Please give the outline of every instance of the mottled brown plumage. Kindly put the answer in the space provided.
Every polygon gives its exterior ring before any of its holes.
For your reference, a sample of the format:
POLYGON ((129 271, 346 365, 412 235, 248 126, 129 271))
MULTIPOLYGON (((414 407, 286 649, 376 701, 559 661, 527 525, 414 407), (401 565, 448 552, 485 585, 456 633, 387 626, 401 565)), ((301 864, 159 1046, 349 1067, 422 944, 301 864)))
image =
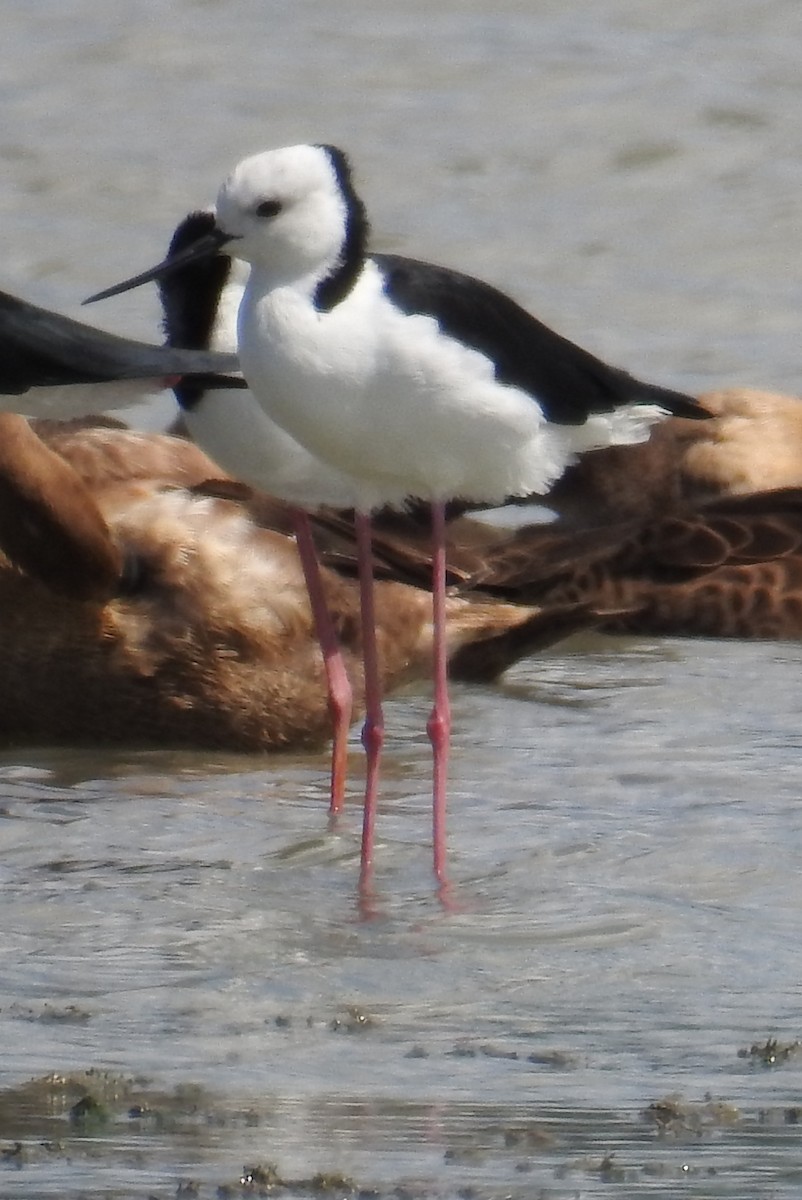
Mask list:
POLYGON ((725 389, 704 394, 699 401, 714 417, 702 422, 673 417, 654 426, 647 442, 631 446, 611 447, 587 453, 562 476, 547 499, 564 520, 574 526, 600 525, 629 518, 662 517, 668 510, 722 496, 802 486, 802 399, 753 389, 725 389))
MULTIPOLYGON (((294 540, 260 524, 243 502, 204 493, 226 490, 227 484, 204 487, 200 478, 213 466, 188 442, 109 427, 42 428, 58 456, 28 431, 0 458, 0 477, 6 486, 4 531, 14 530, 0 565, 0 654, 5 678, 0 694, 1 739, 186 746, 246 751, 317 745, 329 736, 329 715, 323 671, 294 540), (42 537, 25 544, 31 508, 23 483, 34 475, 46 495, 48 477, 60 482, 47 497, 51 524, 64 544, 58 571, 51 570, 42 537), (125 570, 109 570, 87 597, 83 580, 97 557, 94 542, 83 534, 89 525, 105 541, 110 562, 126 564, 125 570)), ((448 599, 449 652, 463 674, 486 677, 501 670, 516 658, 592 619, 581 605, 551 613, 482 596, 458 595, 448 599)), ((425 590, 385 579, 376 592, 382 675, 387 689, 428 672, 432 648, 431 597, 425 590)), ((363 702, 358 592, 353 581, 327 570, 323 581, 354 685, 357 717, 363 702)), ((271 501, 253 501, 262 517, 276 512, 271 501)))
POLYGON ((33 573, 42 581, 79 599, 103 599, 115 589, 123 567, 122 557, 97 506, 93 502, 90 488, 62 457, 42 444, 23 417, 10 413, 0 413, 0 545, 14 562, 33 573), (74 570, 74 547, 81 546, 81 571, 74 570), (66 527, 62 515, 70 512, 70 526, 66 527))
POLYGON ((520 599, 545 606, 584 605, 591 610, 619 613, 599 625, 608 631, 691 636, 753 638, 796 638, 802 636, 802 489, 784 489, 741 496, 727 496, 690 508, 680 508, 668 515, 578 531, 549 527, 522 532, 494 568, 495 578, 508 589, 517 584, 520 599))
MULTIPOLYGON (((112 422, 36 423, 46 447, 19 417, 0 417, 0 626, 4 687, 0 692, 0 738, 30 740, 196 746, 245 751, 318 745, 328 738, 329 718, 322 668, 301 573, 285 507, 229 480, 194 446, 177 438, 133 433, 112 422)), ((516 659, 593 622, 614 631, 694 636, 786 638, 802 636, 802 486, 736 495, 757 484, 799 479, 802 403, 788 398, 732 391, 703 398, 720 415, 704 424, 676 421, 657 428, 657 442, 585 457, 609 460, 575 483, 574 513, 588 504, 614 518, 597 527, 541 526, 510 533, 463 518, 451 522, 449 618, 451 669, 465 679, 491 679, 516 659), (625 460, 641 461, 643 474, 634 473, 625 460)), ((382 579, 377 596, 382 668, 387 689, 428 672, 431 644, 430 595, 413 582, 427 578, 428 562, 422 541, 396 517, 387 523, 376 549, 382 579)), ((327 596, 355 685, 357 718, 362 708, 361 649, 349 521, 335 515, 322 519, 317 535, 333 569, 324 573, 327 596)))

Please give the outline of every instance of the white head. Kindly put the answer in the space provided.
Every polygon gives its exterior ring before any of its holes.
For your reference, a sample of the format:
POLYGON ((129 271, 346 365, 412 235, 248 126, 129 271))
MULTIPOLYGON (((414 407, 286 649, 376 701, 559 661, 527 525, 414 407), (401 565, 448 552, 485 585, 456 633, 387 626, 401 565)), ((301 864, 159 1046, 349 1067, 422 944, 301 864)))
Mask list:
POLYGON ((348 293, 361 269, 365 254, 368 226, 364 206, 352 187, 350 165, 344 153, 331 145, 301 145, 257 154, 240 162, 219 190, 213 225, 192 244, 188 244, 153 268, 93 296, 86 303, 117 294, 155 279, 161 280, 188 264, 199 262, 221 252, 240 258, 266 274, 272 286, 308 279, 314 289, 315 305, 327 311, 348 293))
POLYGON ((360 256, 364 250, 366 223, 363 206, 351 187, 349 162, 341 152, 329 146, 301 145, 261 153, 241 161, 221 187, 215 208, 218 229, 233 240, 226 247, 233 254, 268 272, 271 279, 286 281, 308 276, 320 279, 342 263, 358 235, 360 256))

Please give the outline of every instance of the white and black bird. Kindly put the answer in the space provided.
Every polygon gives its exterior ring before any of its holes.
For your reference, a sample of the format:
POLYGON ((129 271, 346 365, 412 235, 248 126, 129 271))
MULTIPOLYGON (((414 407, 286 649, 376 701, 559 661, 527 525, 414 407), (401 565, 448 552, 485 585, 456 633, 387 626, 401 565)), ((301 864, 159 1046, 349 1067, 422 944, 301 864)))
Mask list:
MULTIPOLYGON (((338 638, 326 606, 318 556, 307 510, 324 505, 344 510, 356 504, 356 483, 314 456, 273 421, 247 388, 236 392, 216 387, 212 378, 181 377, 173 387, 189 435, 229 474, 292 505, 296 538, 325 669, 332 726, 332 750, 330 780, 330 812, 335 816, 343 807, 346 783, 348 738, 353 708, 353 693, 338 638)), ((236 353, 238 316, 249 273, 248 264, 222 253, 186 263, 158 281, 166 339, 170 346, 236 353)), ((216 229, 212 210, 194 211, 178 224, 170 243, 168 257, 173 258, 216 229)))
POLYGON ((435 701, 428 728, 435 756, 434 809, 435 871, 443 878, 445 785, 450 723, 442 636, 444 587, 443 518, 445 501, 455 498, 494 505, 509 497, 543 493, 578 453, 598 447, 643 440, 653 422, 669 414, 697 417, 706 414, 692 398, 639 380, 606 364, 547 328, 507 296, 487 284, 453 270, 399 256, 369 253, 367 212, 354 187, 348 158, 330 145, 303 145, 261 153, 240 162, 219 190, 213 229, 151 270, 91 298, 97 301, 224 250, 247 262, 251 268, 239 313, 238 347, 243 374, 263 411, 309 452, 354 481, 361 553, 368 715, 363 735, 369 758, 362 863, 371 861, 378 767, 383 734, 372 610, 370 513, 378 507, 420 497, 432 504, 433 530, 435 653, 435 701))
MULTIPOLYGON (((341 509, 355 505, 357 482, 317 458, 275 422, 245 386, 236 396, 216 386, 213 378, 181 378, 173 388, 188 431, 197 444, 214 446, 218 465, 247 483, 300 508, 326 506, 341 509)), ((237 352, 239 309, 246 290, 249 268, 245 262, 222 252, 213 257, 191 261, 158 281, 164 319, 163 324, 168 346, 232 354, 237 352)), ((191 213, 178 224, 169 244, 168 259, 175 257, 215 230, 215 217, 211 209, 191 213)))

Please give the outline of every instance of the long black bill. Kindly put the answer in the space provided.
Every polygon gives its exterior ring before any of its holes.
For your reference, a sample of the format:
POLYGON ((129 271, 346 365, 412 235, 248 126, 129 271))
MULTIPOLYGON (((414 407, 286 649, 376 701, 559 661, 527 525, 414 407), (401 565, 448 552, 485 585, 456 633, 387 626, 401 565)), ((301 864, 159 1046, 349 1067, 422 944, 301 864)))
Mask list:
POLYGON ((225 244, 233 240, 235 235, 228 234, 216 228, 176 254, 169 256, 156 266, 129 279, 99 292, 85 299, 82 303, 88 304, 109 298, 140 286, 148 282, 160 279, 188 264, 209 258, 217 254, 225 244))

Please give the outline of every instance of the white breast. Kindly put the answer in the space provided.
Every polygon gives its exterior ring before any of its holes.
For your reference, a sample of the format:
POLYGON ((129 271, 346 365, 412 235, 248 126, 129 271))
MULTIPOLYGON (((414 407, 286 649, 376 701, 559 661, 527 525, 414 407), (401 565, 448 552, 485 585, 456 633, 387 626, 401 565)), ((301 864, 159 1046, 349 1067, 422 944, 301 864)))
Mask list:
POLYGON ((310 508, 325 505, 341 508, 353 507, 357 501, 357 490, 354 484, 340 473, 317 459, 266 415, 249 391, 209 390, 198 404, 183 413, 191 437, 225 472, 247 484, 296 506, 310 508))
MULTIPOLYGON (((271 420, 249 390, 208 389, 197 404, 184 411, 184 418, 191 437, 225 472, 249 485, 299 507, 311 508, 324 505, 342 508, 353 507, 357 500, 354 484, 335 469, 323 463, 271 420)), ((235 352, 237 348, 237 320, 248 276, 247 265, 234 260, 229 280, 221 294, 209 348, 223 352, 235 352)))

